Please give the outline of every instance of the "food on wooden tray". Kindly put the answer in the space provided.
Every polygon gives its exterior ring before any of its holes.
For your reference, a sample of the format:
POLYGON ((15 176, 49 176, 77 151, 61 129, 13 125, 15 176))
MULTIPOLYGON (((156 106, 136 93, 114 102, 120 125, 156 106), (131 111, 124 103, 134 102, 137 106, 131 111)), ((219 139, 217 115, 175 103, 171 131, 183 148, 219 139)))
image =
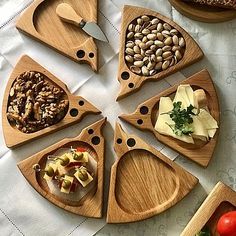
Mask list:
POLYGON ((204 229, 203 229, 194 236, 211 236, 210 230, 209 229, 205 227, 204 229))
POLYGON ((128 26, 126 38, 125 55, 125 60, 128 66, 133 73, 140 75, 147 76, 151 76, 172 66, 173 66, 179 62, 183 56, 185 51, 185 41, 180 32, 167 23, 155 17, 143 15, 137 19, 128 26))
POLYGON ((162 134, 167 135, 188 143, 195 143, 194 139, 199 139, 205 142, 214 137, 218 127, 216 120, 212 117, 207 106, 207 101, 205 92, 201 89, 194 91, 193 90, 190 85, 186 84, 184 85, 180 85, 177 90, 175 96, 173 100, 169 97, 160 97, 158 116, 155 126, 155 130, 162 134))
POLYGON ((25 133, 32 133, 55 124, 63 119, 67 112, 69 103, 66 97, 66 93, 60 88, 54 84, 49 81, 46 76, 41 73, 33 71, 27 71, 17 77, 14 82, 11 88, 8 100, 7 115, 8 120, 12 126, 25 133))
POLYGON ((185 0, 183 1, 189 2, 193 2, 201 4, 206 5, 217 7, 228 8, 232 8, 236 10, 236 1, 234 0, 185 0))
POLYGON ((58 188, 59 188, 61 193, 69 194, 76 192, 81 185, 84 189, 88 185, 93 181, 93 173, 88 170, 87 164, 92 161, 92 158, 86 149, 79 147, 75 149, 71 148, 72 149, 66 149, 66 152, 59 156, 53 155, 48 156, 47 162, 44 169, 40 168, 39 164, 35 164, 33 167, 36 172, 40 172, 43 174, 43 178, 47 181, 48 184, 54 184, 58 188))
POLYGON ((236 211, 231 211, 222 215, 219 220, 217 224, 217 232, 218 232, 220 236, 236 236, 236 211))
MULTIPOLYGON (((216 229, 219 236, 236 236, 236 211, 231 211, 222 215, 218 221, 216 229)), ((208 228, 204 227, 200 232, 195 235, 196 236, 213 236, 208 228)))

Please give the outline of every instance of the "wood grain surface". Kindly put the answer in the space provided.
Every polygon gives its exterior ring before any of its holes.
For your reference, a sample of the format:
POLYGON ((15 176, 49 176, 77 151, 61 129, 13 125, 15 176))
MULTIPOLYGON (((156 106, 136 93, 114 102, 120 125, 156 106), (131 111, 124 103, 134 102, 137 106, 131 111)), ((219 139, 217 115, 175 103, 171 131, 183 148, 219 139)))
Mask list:
POLYGON ((216 226, 219 219, 221 215, 229 211, 236 210, 236 192, 234 192, 231 188, 220 182, 219 182, 208 196, 201 206, 197 211, 184 230, 181 235, 182 236, 193 236, 197 233, 206 225, 210 230, 213 236, 219 236, 219 235, 216 231, 216 226))
POLYGON ((234 10, 216 7, 206 6, 208 5, 202 5, 190 2, 186 2, 182 0, 169 0, 170 4, 178 11, 185 16, 194 20, 203 22, 212 23, 222 22, 231 20, 235 18, 236 18, 236 11, 234 10))
MULTIPOLYGON (((47 45, 62 54, 68 57, 76 62, 89 64, 94 71, 98 71, 98 62, 97 47, 92 37, 88 35, 81 29, 79 27, 67 22, 62 21, 56 14, 56 9, 59 4, 65 2, 62 0, 35 0, 23 14, 17 22, 16 25, 17 29, 31 37, 47 45)), ((97 23, 97 0, 78 0, 76 1, 70 0, 65 1, 71 5, 80 16, 86 21, 92 21, 97 23)))
POLYGON ((198 183, 198 179, 186 171, 168 158, 136 136, 127 134, 122 130, 121 126, 117 123, 115 131, 114 142, 114 148, 117 156, 117 160, 112 167, 111 173, 109 194, 107 218, 107 223, 120 223, 138 221, 151 217, 164 211, 174 205, 189 193, 194 187, 198 183))
POLYGON ((120 118, 133 125, 137 128, 141 130, 146 130, 152 132, 156 137, 159 141, 172 148, 181 154, 204 167, 207 167, 213 155, 215 147, 217 142, 219 131, 216 132, 215 136, 206 143, 199 140, 199 141, 196 140, 195 144, 191 144, 183 142, 172 137, 163 135, 157 132, 154 127, 157 119, 159 101, 161 97, 169 96, 174 94, 180 84, 190 84, 194 90, 199 89, 204 89, 206 93, 208 102, 208 106, 211 114, 216 120, 219 126, 220 124, 220 115, 218 99, 215 88, 210 75, 207 70, 202 70, 185 80, 178 84, 177 84, 172 87, 153 97, 139 105, 134 113, 121 115, 120 118))
POLYGON ((81 133, 77 137, 73 138, 68 138, 64 139, 59 142, 32 156, 18 163, 18 167, 24 176, 34 189, 45 198, 54 204, 70 212, 88 217, 93 217, 98 218, 102 217, 103 196, 104 176, 104 159, 105 145, 104 138, 101 132, 102 128, 106 121, 106 117, 97 122, 83 129, 81 133), (66 147, 76 146, 78 145, 84 147, 89 150, 90 154, 97 162, 97 174, 93 181, 97 181, 96 188, 87 193, 81 200, 77 201, 66 200, 54 195, 50 192, 48 187, 45 181, 40 174, 33 169, 32 166, 37 163, 41 166, 45 165, 47 158, 47 156, 52 154, 61 148, 66 147), (98 140, 99 138, 99 143, 95 142, 94 143, 94 139, 98 140), (91 129, 93 131, 91 134, 91 129))
POLYGON ((100 112, 99 110, 81 96, 76 96, 70 93, 66 85, 44 68, 36 62, 27 56, 23 56, 19 61, 12 72, 5 90, 2 109, 2 121, 3 131, 5 142, 7 147, 12 148, 19 146, 23 144, 41 137, 76 123, 80 122, 83 117, 88 114, 99 114, 100 112), (54 83, 61 88, 65 92, 69 102, 69 108, 67 113, 63 119, 58 123, 43 129, 36 132, 27 134, 20 131, 15 127, 10 124, 8 120, 6 115, 7 111, 8 101, 10 90, 16 78, 20 75, 27 71, 36 71, 41 73, 45 75, 48 79, 50 81, 54 83), (76 116, 72 116, 70 112, 77 109, 78 113, 76 116), (79 104, 83 104, 82 106, 79 104))
POLYGON ((123 11, 121 28, 120 45, 119 61, 118 80, 120 84, 120 90, 118 95, 117 100, 119 100, 139 90, 143 84, 147 81, 156 81, 161 79, 194 63, 200 60, 203 56, 203 52, 191 36, 187 32, 174 22, 168 18, 154 11, 140 7, 125 5, 123 11), (135 19, 143 15, 148 15, 156 17, 169 24, 180 32, 185 40, 186 44, 185 52, 183 58, 175 65, 171 67, 152 76, 142 76, 135 74, 131 72, 126 63, 124 57, 125 52, 126 32, 129 24, 135 19), (122 73, 126 71, 129 75, 129 79, 122 79, 122 73), (133 83, 131 88, 130 83, 133 83))

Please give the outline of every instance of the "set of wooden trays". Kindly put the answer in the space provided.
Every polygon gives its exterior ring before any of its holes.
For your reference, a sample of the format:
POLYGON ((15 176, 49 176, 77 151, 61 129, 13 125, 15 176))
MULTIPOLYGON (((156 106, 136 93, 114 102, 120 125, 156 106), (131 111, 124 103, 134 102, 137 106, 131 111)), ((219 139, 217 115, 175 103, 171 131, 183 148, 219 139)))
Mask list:
MULTIPOLYGON (((114 147, 117 157, 116 161, 112 167, 111 173, 107 217, 107 223, 131 222, 145 219, 162 212, 174 205, 188 194, 198 183, 198 179, 155 149, 136 136, 125 133, 117 122, 114 137, 114 147)), ((69 211, 84 216, 97 218, 102 217, 105 141, 101 131, 106 121, 106 117, 84 129, 77 137, 65 139, 22 161, 18 165, 19 169, 32 186, 44 197, 56 205, 69 211), (33 167, 38 166, 42 169, 46 167, 49 156, 56 156, 57 150, 75 148, 80 147, 87 152, 96 168, 93 178, 93 187, 87 191, 85 195, 78 200, 65 198, 52 192, 42 174, 33 167)), ((99 115, 100 111, 83 97, 71 95, 66 85, 44 68, 27 56, 23 56, 15 67, 11 75, 5 92, 3 104, 3 131, 6 144, 9 148, 13 148, 81 121, 84 116, 90 113, 99 115), (17 126, 9 120, 16 119, 14 115, 9 119, 9 105, 14 111, 14 100, 10 98, 15 96, 13 87, 25 76, 33 76, 36 81, 42 76, 49 85, 58 87, 63 97, 64 113, 58 122, 32 132, 31 126, 25 132, 19 122, 25 122, 17 116, 17 126)), ((117 99, 121 99, 138 90, 145 81, 152 80, 159 80, 201 59, 204 55, 196 42, 180 27, 169 19, 151 10, 130 6, 125 6, 123 12, 118 79, 121 84, 121 89, 117 99), (127 42, 127 32, 131 24, 144 15, 154 18, 158 18, 162 23, 166 23, 179 33, 184 40, 184 52, 180 60, 173 65, 153 75, 146 76, 133 73, 125 60, 125 46, 127 42)), ((45 43, 62 53, 80 62, 88 62, 95 71, 97 67, 97 57, 96 46, 92 38, 69 25, 65 27, 53 14, 59 1, 50 1, 36 0, 26 11, 17 22, 17 28, 45 43), (87 56, 92 51, 94 55, 93 59, 87 57, 79 61, 74 57, 78 50, 83 50, 87 56), (54 34, 63 31, 64 39, 60 42, 53 40, 54 34), (44 28, 45 21, 50 18, 56 23, 44 28), (76 45, 71 42, 71 35, 76 35, 75 39, 76 45), (68 44, 73 47, 61 47, 68 44), (88 44, 94 46, 93 48, 87 47, 88 44), (76 47, 77 43, 82 44, 76 47)), ((213 154, 218 136, 218 130, 212 139, 207 143, 187 144, 167 136, 159 134, 154 128, 160 97, 169 96, 175 94, 179 83, 141 104, 133 114, 119 116, 139 129, 153 132, 157 139, 203 167, 207 167, 213 154)), ((219 106, 216 92, 210 75, 205 69, 195 74, 179 84, 190 84, 194 89, 203 89, 206 93, 210 112, 219 125, 219 106)), ((80 12, 86 20, 97 20, 97 4, 96 0, 86 1, 87 6, 85 12, 80 12)), ((76 10, 80 11, 80 2, 69 1, 76 10)))

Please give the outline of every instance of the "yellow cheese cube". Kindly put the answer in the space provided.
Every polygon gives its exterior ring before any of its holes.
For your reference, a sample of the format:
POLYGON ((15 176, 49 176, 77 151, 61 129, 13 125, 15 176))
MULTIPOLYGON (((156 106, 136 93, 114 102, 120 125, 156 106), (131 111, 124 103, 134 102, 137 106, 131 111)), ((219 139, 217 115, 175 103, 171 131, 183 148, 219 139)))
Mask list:
POLYGON ((84 181, 81 180, 78 175, 78 170, 74 175, 78 181, 82 184, 83 187, 86 187, 89 183, 93 181, 93 177, 88 173, 90 172, 87 172, 88 176, 88 179, 84 181))
POLYGON ((70 187, 65 189, 66 188, 61 187, 61 190, 60 191, 64 193, 69 194, 70 192, 71 187, 74 179, 74 177, 66 175, 65 175, 64 179, 70 181, 71 184, 70 187))
MULTIPOLYGON (((46 166, 49 166, 53 168, 55 174, 56 171, 58 171, 58 164, 56 163, 50 163, 46 166)), ((51 177, 46 174, 48 173, 45 173, 43 177, 44 179, 48 181, 51 180, 52 180, 53 176, 51 177)))
MULTIPOLYGON (((77 161, 80 162, 88 162, 89 157, 89 153, 87 152, 82 152, 83 154, 83 158, 77 161)), ((79 152, 76 152, 77 155, 79 152)))
MULTIPOLYGON (((72 162, 88 162, 89 157, 89 153, 87 152, 83 152, 82 151, 83 155, 82 159, 78 160, 75 160, 73 157, 72 153, 67 153, 68 158, 69 156, 70 162, 74 163, 72 162)), ((76 152, 74 153, 78 154, 81 152, 76 152)))

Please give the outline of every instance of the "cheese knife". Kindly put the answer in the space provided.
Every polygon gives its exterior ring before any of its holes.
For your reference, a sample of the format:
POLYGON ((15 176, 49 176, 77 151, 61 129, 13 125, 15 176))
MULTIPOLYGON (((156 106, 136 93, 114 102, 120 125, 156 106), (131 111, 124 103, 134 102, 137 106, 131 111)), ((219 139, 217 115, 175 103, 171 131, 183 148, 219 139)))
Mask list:
POLYGON ((83 18, 76 13, 72 6, 66 3, 62 3, 58 5, 56 9, 56 14, 64 21, 75 25, 79 27, 84 30, 87 34, 101 41, 108 42, 108 40, 107 38, 99 26, 94 22, 87 22, 83 20, 83 18))

